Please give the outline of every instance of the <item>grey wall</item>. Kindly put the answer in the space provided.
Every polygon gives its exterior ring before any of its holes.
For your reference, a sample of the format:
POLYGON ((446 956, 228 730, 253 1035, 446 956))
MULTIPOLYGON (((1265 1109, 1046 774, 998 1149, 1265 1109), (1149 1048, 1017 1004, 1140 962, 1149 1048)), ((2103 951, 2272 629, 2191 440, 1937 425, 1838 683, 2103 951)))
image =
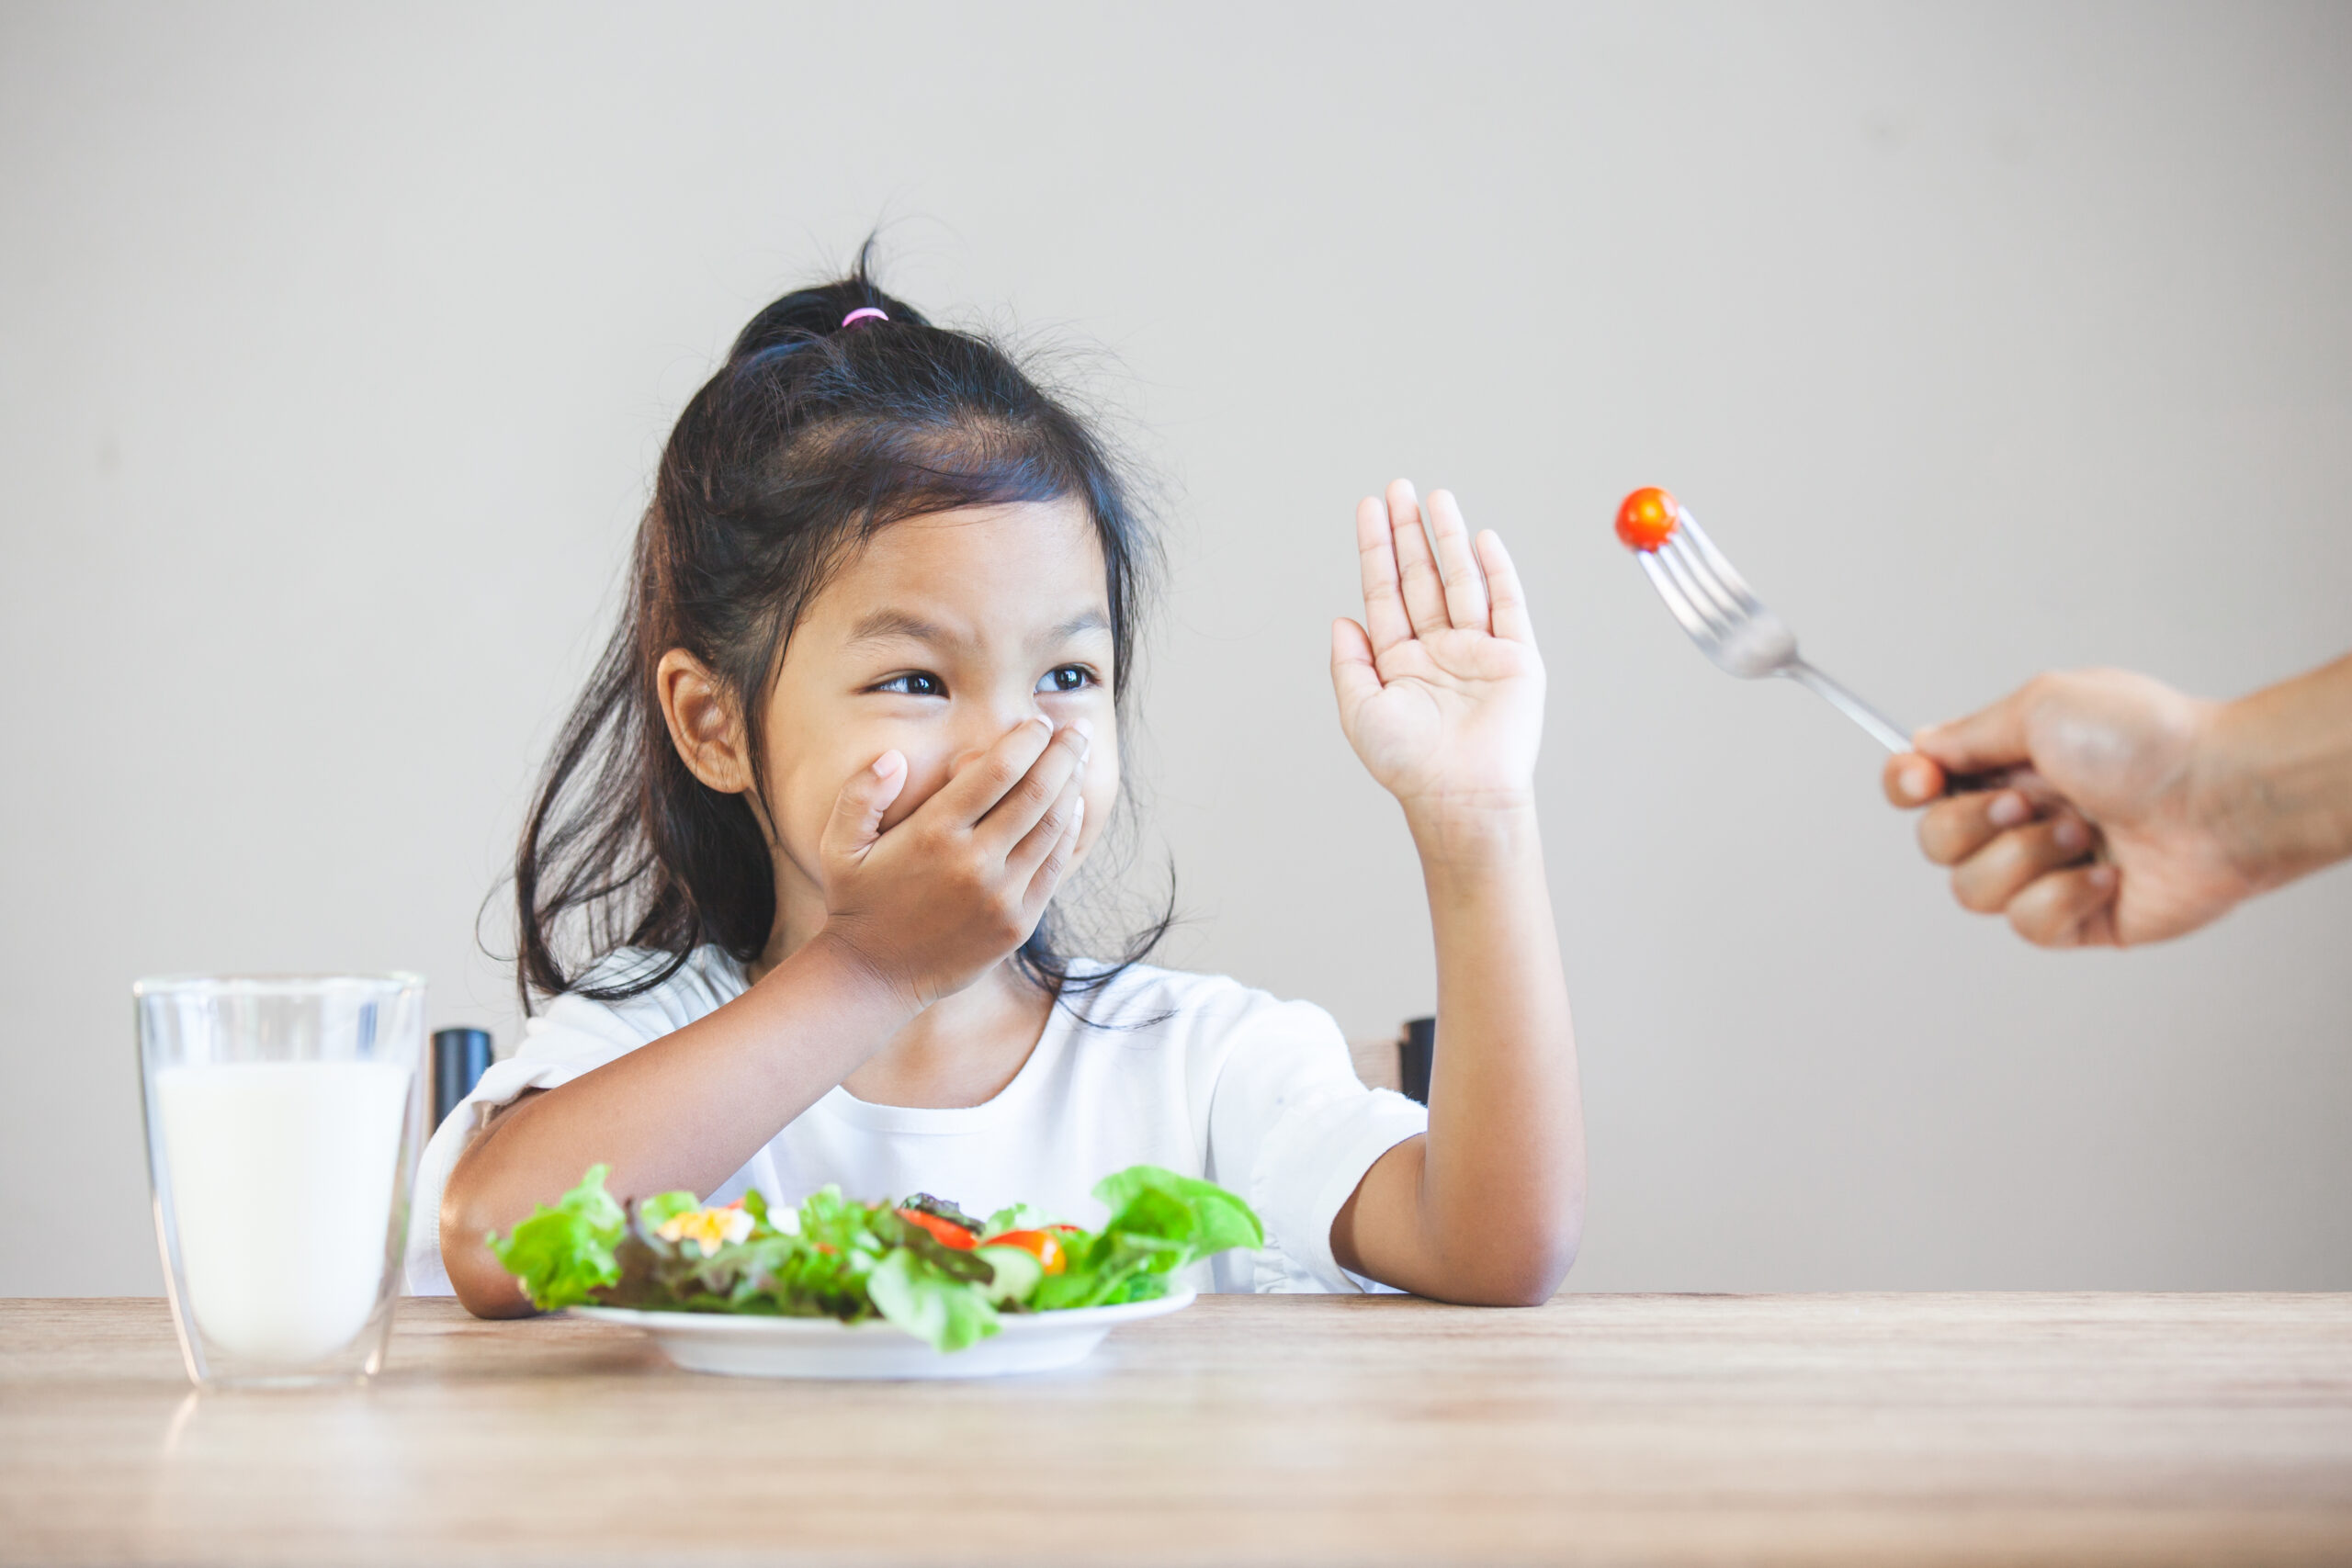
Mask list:
POLYGON ((1794 689, 1739 687, 1687 648, 1608 532, 1614 501, 1638 482, 1674 486, 1828 667, 1910 719, 1953 714, 2045 666, 2113 660, 2216 694, 2241 692, 2352 646, 2352 23, 2343 6, 1005 9, 8 7, 0 11, 0 1292, 153 1292, 126 985, 158 970, 414 966, 434 979, 437 1018, 514 1029, 505 975, 473 939, 539 755, 607 620, 616 570, 667 423, 748 313, 887 220, 891 279, 918 301, 1082 349, 1169 479, 1174 583, 1150 673, 1142 771, 1191 915, 1177 958, 1327 1003, 1359 1034, 1428 1007, 1432 977, 1414 865, 1395 811, 1356 769, 1329 711, 1325 624, 1351 603, 1351 503, 1396 472, 1458 488, 1475 522, 1504 529, 1532 584, 1555 688, 1542 787, 1588 1078, 1595 1188, 1582 1288, 2352 1287, 2352 874, 2312 880, 2174 949, 2046 956, 1952 908, 1876 793, 1871 744, 1794 689))

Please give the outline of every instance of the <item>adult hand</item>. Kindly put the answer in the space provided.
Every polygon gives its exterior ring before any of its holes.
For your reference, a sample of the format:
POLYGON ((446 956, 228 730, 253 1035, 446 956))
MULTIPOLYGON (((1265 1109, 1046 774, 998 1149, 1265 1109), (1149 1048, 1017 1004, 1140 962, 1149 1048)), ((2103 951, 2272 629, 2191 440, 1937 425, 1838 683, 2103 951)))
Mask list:
POLYGON ((2043 675, 1974 716, 1919 732, 1917 753, 1891 759, 1883 773, 1886 795, 1898 807, 1926 806, 1917 833, 1929 861, 1951 868, 1954 897, 1972 911, 2005 913, 2020 936, 2043 946, 2131 945, 2176 937, 2209 923, 2267 884, 2225 839, 2222 794, 2230 770, 2217 740, 2225 706, 2189 697, 2142 674, 2106 670, 2043 675), (2004 787, 1941 798, 1947 773, 2026 769, 2004 787))

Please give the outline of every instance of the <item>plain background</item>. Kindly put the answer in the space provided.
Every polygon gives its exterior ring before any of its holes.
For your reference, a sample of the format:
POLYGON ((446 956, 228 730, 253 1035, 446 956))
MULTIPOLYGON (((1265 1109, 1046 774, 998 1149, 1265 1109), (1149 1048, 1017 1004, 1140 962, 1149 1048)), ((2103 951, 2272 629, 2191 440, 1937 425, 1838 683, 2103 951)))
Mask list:
POLYGON ((1618 497, 1642 482, 1673 486, 1826 667, 1911 722, 1973 707, 2042 667, 2115 661, 2228 695, 2352 647, 2352 11, 2341 6, 1435 7, 22 7, 0 9, 0 825, 6 1026, 0 1030, 0 1293, 155 1292, 127 985, 156 971, 412 966, 434 981, 436 1018, 516 1033, 508 977, 475 934, 550 733, 609 624, 618 569, 668 423, 747 316, 884 225, 888 281, 939 315, 1005 327, 1117 409, 1163 480, 1172 578, 1143 694, 1144 885, 1171 857, 1188 919, 1171 958, 1324 1003, 1361 1036, 1431 1004, 1425 912, 1401 819, 1351 761, 1330 710, 1327 623, 1353 605, 1352 502, 1397 473, 1458 489, 1473 523, 1502 528, 1532 584, 1553 680, 1543 800, 1589 1100, 1593 1204, 1574 1289, 2352 1287, 2352 874, 2316 877, 2178 946, 2125 954, 2042 954, 1955 908, 1878 793, 1871 743, 1799 690, 1730 682, 1690 649, 1609 532, 1618 497))

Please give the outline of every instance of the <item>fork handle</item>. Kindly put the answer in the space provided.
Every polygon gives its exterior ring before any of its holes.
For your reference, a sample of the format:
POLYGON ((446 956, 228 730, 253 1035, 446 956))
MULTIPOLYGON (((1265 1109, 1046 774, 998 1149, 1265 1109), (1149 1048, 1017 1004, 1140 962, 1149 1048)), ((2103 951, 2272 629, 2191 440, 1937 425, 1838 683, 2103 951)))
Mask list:
MULTIPOLYGON (((1892 753, 1900 754, 1915 750, 1909 738, 1894 722, 1847 688, 1801 659, 1795 659, 1777 671, 1821 696, 1876 739, 1892 753)), ((1947 775, 1946 795, 2007 787, 2013 780, 2015 770, 1998 769, 1984 773, 1947 775)))
POLYGON ((1799 658, 1782 666, 1778 672, 1815 693, 1874 738, 1892 753, 1901 754, 1914 750, 1909 737, 1893 721, 1847 688, 1799 658))

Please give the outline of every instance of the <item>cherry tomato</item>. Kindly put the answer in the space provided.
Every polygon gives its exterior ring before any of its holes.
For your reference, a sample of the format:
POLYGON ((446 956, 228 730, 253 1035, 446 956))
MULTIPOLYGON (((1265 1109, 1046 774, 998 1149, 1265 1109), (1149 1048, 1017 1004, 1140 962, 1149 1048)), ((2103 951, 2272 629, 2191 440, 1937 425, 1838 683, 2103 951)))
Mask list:
POLYGON ((1037 1258, 1046 1274, 1060 1274, 1066 1270, 1068 1262, 1063 1244, 1051 1230, 1030 1229, 1006 1232, 988 1239, 986 1245, 1013 1247, 1029 1252, 1037 1258))
POLYGON ((899 1208, 897 1213, 900 1218, 926 1231, 944 1245, 954 1249, 968 1250, 978 1246, 978 1238, 973 1232, 940 1216, 914 1209, 899 1208))
POLYGON ((1680 508, 1670 493, 1659 488, 1648 487, 1634 491, 1622 503, 1616 517, 1615 530, 1622 542, 1629 547, 1645 552, 1654 551, 1666 543, 1678 527, 1680 508))

